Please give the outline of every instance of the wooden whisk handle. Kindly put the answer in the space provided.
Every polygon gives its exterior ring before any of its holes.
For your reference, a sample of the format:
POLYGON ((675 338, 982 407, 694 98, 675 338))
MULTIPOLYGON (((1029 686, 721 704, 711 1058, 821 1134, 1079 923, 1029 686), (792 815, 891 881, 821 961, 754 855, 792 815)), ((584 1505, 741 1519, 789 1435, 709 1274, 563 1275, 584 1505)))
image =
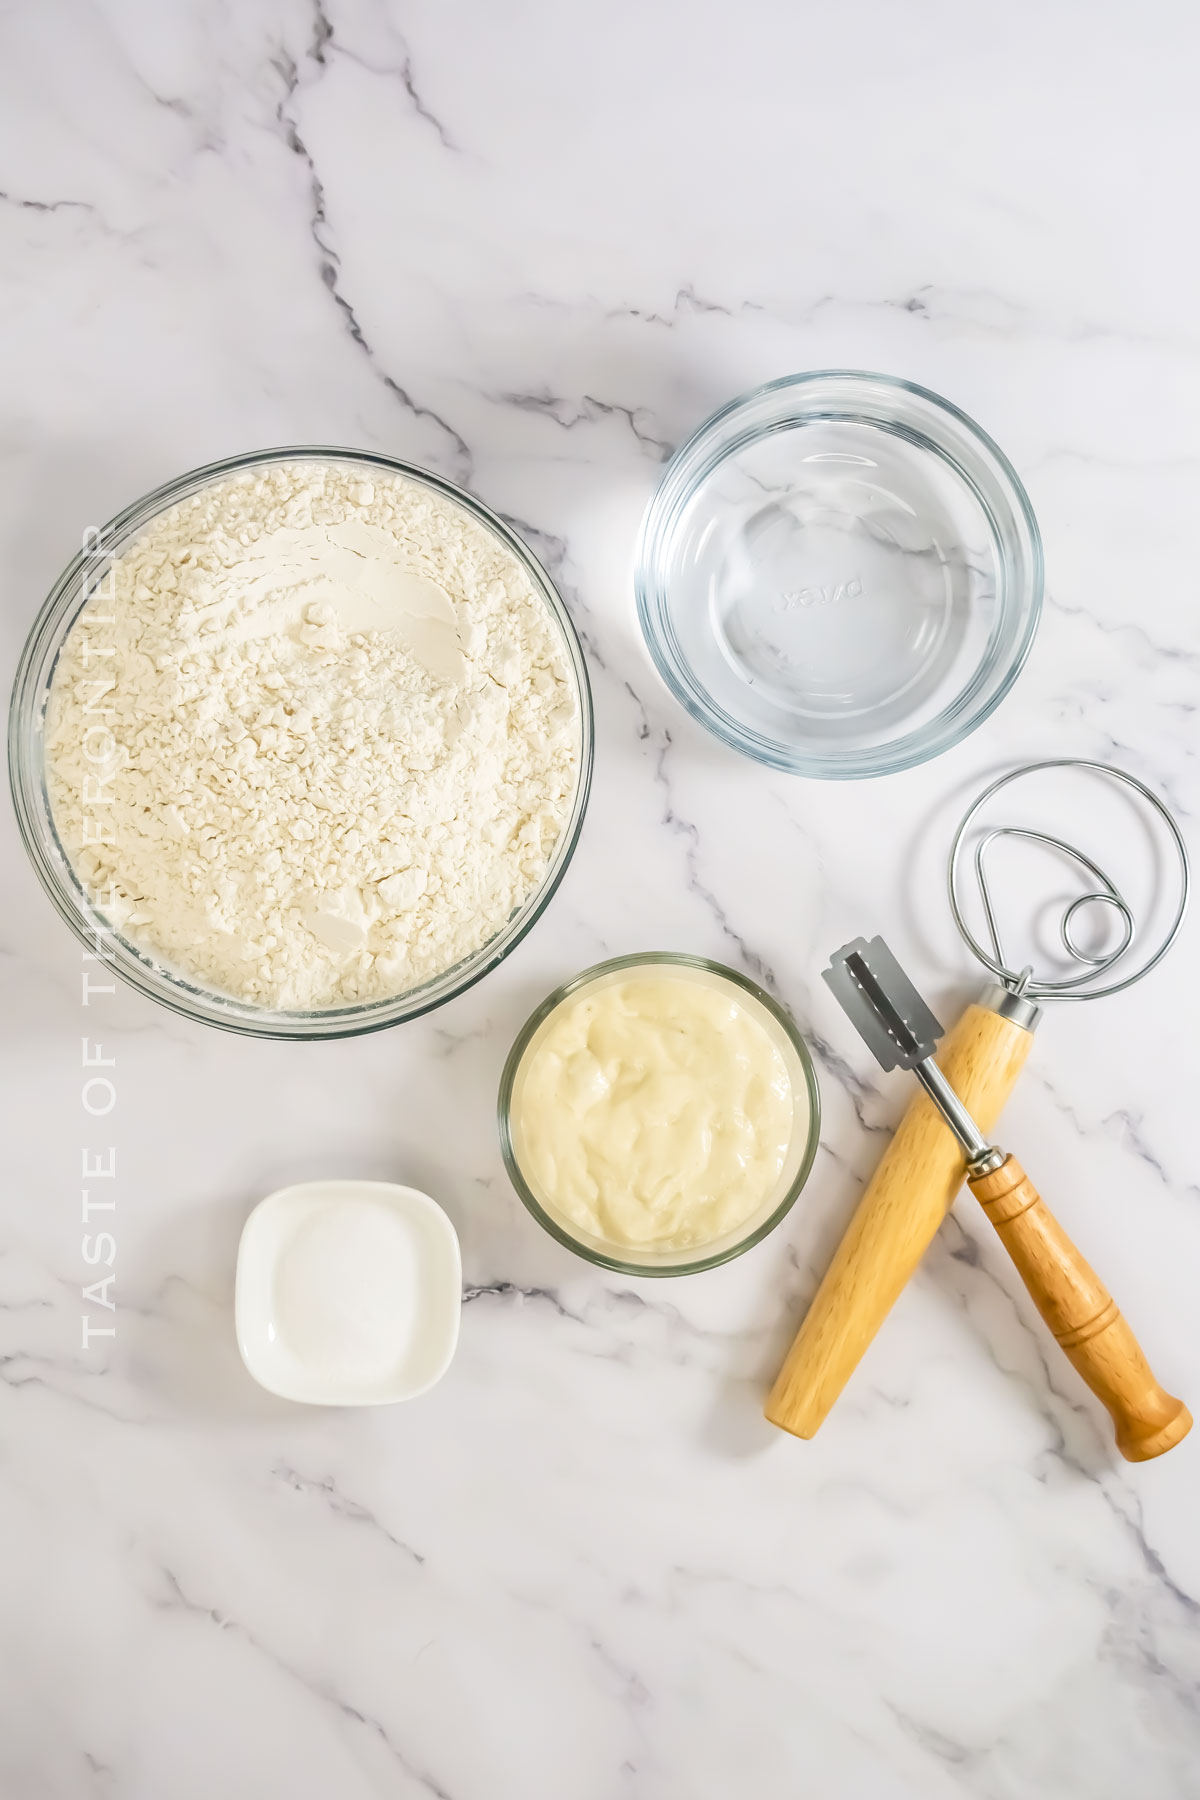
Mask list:
MULTIPOLYGON (((918 1089, 867 1186, 795 1338, 765 1405, 766 1417, 781 1428, 807 1440, 815 1434, 923 1256, 967 1176, 963 1151, 927 1094, 918 1089)), ((1031 1032, 986 1005, 971 1005, 947 1037, 938 1056, 938 1065, 984 1133, 992 1131, 1034 1041, 1031 1032)))
POLYGON ((969 1185, 1001 1239, 1042 1316, 1079 1374, 1109 1411, 1115 1423, 1117 1448, 1130 1461, 1148 1460, 1169 1450, 1186 1435, 1193 1421, 1186 1405, 1160 1387, 1133 1333, 1109 1293, 1041 1199, 1019 1163, 1011 1154, 997 1171, 969 1179, 969 1185))

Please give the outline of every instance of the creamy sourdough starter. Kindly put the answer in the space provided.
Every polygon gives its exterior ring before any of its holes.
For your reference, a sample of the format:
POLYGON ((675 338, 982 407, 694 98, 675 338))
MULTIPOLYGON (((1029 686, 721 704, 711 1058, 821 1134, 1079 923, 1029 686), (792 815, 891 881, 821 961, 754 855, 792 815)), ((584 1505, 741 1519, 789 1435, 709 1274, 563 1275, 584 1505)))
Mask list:
POLYGON ((681 1250, 713 1243, 752 1219, 780 1188, 792 1145, 807 1125, 807 1100, 791 1048, 771 1016, 744 990, 714 974, 664 964, 605 978, 565 999, 540 1026, 523 1055, 513 1087, 510 1112, 513 1146, 522 1171, 539 1202, 573 1228, 610 1245, 640 1250, 681 1250))
POLYGON ((296 462, 260 466, 216 482, 162 514, 117 560, 67 638, 54 678, 47 718, 47 783, 58 835, 97 907, 130 943, 201 984, 270 1008, 305 1011, 383 999, 439 974, 488 942, 541 881, 572 806, 581 758, 579 707, 562 640, 527 572, 505 544, 461 506, 426 485, 361 464, 296 462))

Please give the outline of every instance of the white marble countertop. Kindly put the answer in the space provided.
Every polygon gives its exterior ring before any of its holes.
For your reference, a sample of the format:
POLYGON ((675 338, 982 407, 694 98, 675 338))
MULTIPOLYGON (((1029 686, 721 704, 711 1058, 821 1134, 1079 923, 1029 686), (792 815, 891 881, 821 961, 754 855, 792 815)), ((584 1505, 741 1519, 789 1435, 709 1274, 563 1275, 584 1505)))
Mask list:
MULTIPOLYGON (((184 1023, 125 991, 80 1011, 80 950, 39 891, 7 820, 3 1087, 10 1115, 0 1277, 0 1792, 14 1800, 437 1797, 441 1800, 943 1800, 1167 1800, 1200 1794, 1200 1432, 1160 1463, 1130 1468, 969 1201, 960 1204, 821 1435, 802 1445, 760 1420, 763 1393, 908 1086, 873 1073, 816 977, 831 947, 881 928, 938 1005, 953 1007, 975 984, 939 889, 949 823, 980 778, 1029 753, 1111 756, 1166 791, 1190 834, 1200 807, 1194 531, 1200 405, 1194 9, 1017 0, 1000 13, 934 1, 666 6, 317 3, 55 4, 8 11, 0 67, 4 642, 10 659, 82 531, 173 474, 220 455, 282 442, 333 441, 392 452, 455 476, 517 522, 558 577, 588 646, 598 717, 596 789, 578 855, 546 918, 485 983, 429 1019, 371 1038, 311 1047, 243 1041, 184 1023), (692 727, 650 669, 632 612, 631 545, 663 455, 718 403, 764 378, 822 365, 889 369, 951 396, 1001 441, 1027 482, 1047 542, 1048 606, 1030 665, 1001 711, 952 757, 884 783, 826 787, 757 770, 692 727), (807 1193, 775 1236, 729 1268, 674 1284, 606 1277, 541 1235, 505 1182, 491 1115, 499 1068, 518 1024, 550 984, 605 954, 654 946, 708 952, 766 978, 822 1046, 823 1148, 807 1193), (233 1254, 250 1205, 281 1183, 333 1173, 411 1181, 442 1199, 461 1233, 468 1293, 459 1356, 441 1388, 415 1404, 372 1413, 309 1411, 269 1399, 242 1372, 230 1328, 233 1254), (117 1146, 115 1335, 81 1350, 80 1152, 117 1146), (102 1125, 80 1106, 82 1032, 117 1056, 118 1108, 102 1125)), ((1200 1399, 1194 1028, 1194 929, 1151 981, 1102 1007, 1061 1009, 1047 1021, 1004 1130, 1119 1296, 1167 1384, 1200 1399)))

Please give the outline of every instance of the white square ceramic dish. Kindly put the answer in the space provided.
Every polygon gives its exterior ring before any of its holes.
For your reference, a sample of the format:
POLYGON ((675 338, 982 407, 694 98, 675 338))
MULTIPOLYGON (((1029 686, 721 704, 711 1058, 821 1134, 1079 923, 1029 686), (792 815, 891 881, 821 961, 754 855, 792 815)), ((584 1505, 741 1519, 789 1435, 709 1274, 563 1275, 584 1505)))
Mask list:
POLYGON ((457 1344, 461 1307, 461 1261, 457 1236, 447 1214, 428 1196, 407 1186, 365 1181, 316 1181, 278 1190, 258 1204, 248 1218, 239 1245, 235 1290, 235 1322, 239 1350, 249 1373, 268 1391, 297 1402, 332 1405, 387 1404, 416 1397, 434 1385, 447 1370, 457 1344))

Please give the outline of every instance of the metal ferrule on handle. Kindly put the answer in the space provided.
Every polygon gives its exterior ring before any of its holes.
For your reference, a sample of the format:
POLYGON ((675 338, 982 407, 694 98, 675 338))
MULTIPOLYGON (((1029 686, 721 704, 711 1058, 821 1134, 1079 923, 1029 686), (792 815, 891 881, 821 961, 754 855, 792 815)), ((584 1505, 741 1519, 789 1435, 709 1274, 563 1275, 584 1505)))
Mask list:
POLYGON ((914 1071, 962 1146, 968 1170, 972 1173, 982 1173, 985 1165, 999 1166, 1004 1155, 994 1149, 980 1131, 974 1119, 937 1064, 929 1058, 914 1065, 914 1071))

